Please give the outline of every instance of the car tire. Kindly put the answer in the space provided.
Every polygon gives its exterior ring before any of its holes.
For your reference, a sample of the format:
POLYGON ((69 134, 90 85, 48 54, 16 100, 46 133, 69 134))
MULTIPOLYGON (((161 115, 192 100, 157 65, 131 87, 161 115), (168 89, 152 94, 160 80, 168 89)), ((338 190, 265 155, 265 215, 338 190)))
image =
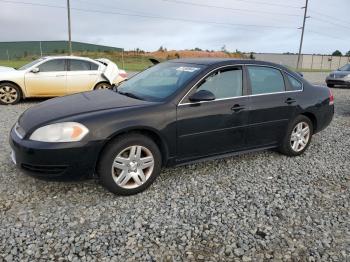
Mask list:
POLYGON ((303 115, 298 115, 289 125, 286 134, 279 149, 280 152, 288 156, 297 156, 303 154, 310 145, 313 133, 313 125, 311 120, 307 117, 303 115))
POLYGON ((94 90, 108 89, 112 89, 112 85, 109 83, 105 82, 101 82, 99 83, 95 86, 94 90))
POLYGON ((147 136, 136 133, 123 135, 111 141, 102 152, 97 168, 97 172, 99 176, 101 184, 112 193, 125 196, 140 193, 150 186, 158 176, 161 170, 162 157, 159 148, 153 140, 147 136))
POLYGON ((6 83, 6 82, 0 84, 0 104, 5 105, 13 105, 19 102, 20 101, 22 97, 22 93, 20 88, 16 85, 11 83, 6 83))
POLYGON ((327 87, 331 88, 334 87, 334 84, 327 84, 327 87))

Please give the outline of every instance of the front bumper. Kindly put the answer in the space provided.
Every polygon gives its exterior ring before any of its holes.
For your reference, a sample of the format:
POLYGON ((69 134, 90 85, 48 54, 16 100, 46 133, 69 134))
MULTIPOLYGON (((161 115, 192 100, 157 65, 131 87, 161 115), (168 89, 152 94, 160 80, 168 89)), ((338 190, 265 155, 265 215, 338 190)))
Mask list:
POLYGON ((19 138, 15 132, 11 129, 10 138, 10 144, 13 151, 11 157, 13 162, 19 167, 32 175, 40 177, 63 177, 68 176, 73 177, 77 177, 85 175, 89 176, 93 175, 98 157, 98 155, 102 147, 102 142, 86 142, 64 143, 47 143, 23 139, 19 138))
POLYGON ((338 78, 333 78, 327 77, 326 79, 326 83, 329 84, 333 85, 346 86, 350 86, 350 81, 344 80, 346 79, 338 78))

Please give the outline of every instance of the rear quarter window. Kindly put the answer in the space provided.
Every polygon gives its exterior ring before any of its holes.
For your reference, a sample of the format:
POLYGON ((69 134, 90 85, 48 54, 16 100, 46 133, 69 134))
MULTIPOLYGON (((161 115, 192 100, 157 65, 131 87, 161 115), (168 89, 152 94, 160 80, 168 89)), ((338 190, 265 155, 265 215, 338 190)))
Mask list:
POLYGON ((298 80, 292 76, 288 74, 286 74, 291 86, 292 90, 296 91, 301 90, 302 90, 302 83, 298 80))

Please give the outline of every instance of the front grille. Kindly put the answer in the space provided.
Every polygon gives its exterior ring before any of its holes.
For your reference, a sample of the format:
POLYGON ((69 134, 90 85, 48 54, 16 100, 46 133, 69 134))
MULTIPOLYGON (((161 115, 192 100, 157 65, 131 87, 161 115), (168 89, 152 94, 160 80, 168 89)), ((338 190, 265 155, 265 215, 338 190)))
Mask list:
POLYGON ((67 168, 67 166, 48 166, 38 165, 22 164, 22 168, 29 171, 33 172, 46 174, 53 175, 58 175, 64 172, 67 168))

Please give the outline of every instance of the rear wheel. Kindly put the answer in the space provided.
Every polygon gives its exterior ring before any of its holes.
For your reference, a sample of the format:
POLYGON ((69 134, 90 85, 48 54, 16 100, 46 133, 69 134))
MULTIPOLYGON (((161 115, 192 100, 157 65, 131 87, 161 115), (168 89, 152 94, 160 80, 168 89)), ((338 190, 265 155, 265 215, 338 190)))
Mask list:
POLYGON ((19 87, 13 84, 9 83, 4 83, 0 84, 0 104, 7 105, 11 105, 15 104, 19 102, 21 98, 21 91, 19 87))
POLYGON ((94 90, 107 89, 112 89, 112 85, 108 84, 110 83, 104 82, 100 82, 102 83, 98 83, 95 87, 94 90))
POLYGON ((141 134, 122 135, 109 144, 103 152, 99 162, 97 171, 103 186, 113 193, 121 195, 131 195, 141 192, 150 186, 160 173, 161 167, 161 154, 157 146, 153 140, 148 137, 141 134))
POLYGON ((310 144, 313 133, 313 126, 311 120, 305 116, 300 115, 290 124, 286 135, 284 138, 280 147, 280 152, 286 155, 291 156, 296 156, 300 155, 307 149, 310 144))

